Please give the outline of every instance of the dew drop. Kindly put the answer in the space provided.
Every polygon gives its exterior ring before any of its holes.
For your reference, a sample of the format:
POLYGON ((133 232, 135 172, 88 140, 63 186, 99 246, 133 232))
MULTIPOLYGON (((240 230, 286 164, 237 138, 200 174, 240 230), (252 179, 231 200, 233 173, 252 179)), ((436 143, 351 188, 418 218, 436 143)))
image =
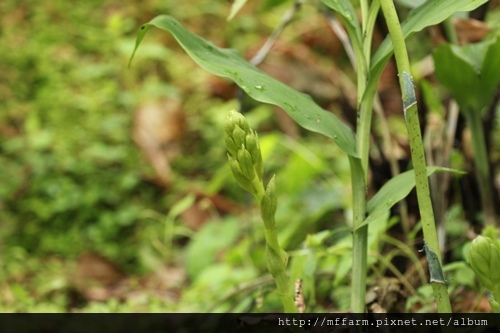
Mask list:
POLYGON ((315 121, 317 123, 321 122, 320 121, 320 119, 316 118, 315 121))
POLYGON ((263 85, 255 85, 255 87, 254 85, 255 89, 260 90, 258 91, 263 91, 265 90, 265 86, 263 85))
POLYGON ((296 112, 297 111, 297 107, 290 104, 291 103, 284 102, 284 106, 285 104, 289 109, 290 107, 290 111, 292 112, 296 112))
POLYGON ((236 75, 236 72, 229 70, 225 70, 224 69, 225 73, 234 75, 235 73, 236 75))
POLYGON ((240 86, 243 91, 248 94, 250 91, 251 90, 247 87, 243 85, 240 86))

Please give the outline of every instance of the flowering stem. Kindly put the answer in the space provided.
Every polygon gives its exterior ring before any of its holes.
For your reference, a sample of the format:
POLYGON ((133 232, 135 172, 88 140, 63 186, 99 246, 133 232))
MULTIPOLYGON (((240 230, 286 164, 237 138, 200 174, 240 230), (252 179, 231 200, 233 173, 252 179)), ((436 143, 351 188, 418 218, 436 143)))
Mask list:
POLYGON ((275 219, 275 214, 277 207, 277 200, 274 176, 269 182, 265 189, 263 181, 263 165, 259 142, 257 134, 251 130, 245 118, 240 114, 235 111, 230 111, 226 119, 225 130, 225 141, 228 152, 228 157, 231 170, 238 184, 253 195, 259 204, 262 219, 264 223, 266 246, 266 261, 268 269, 275 281, 278 293, 283 305, 285 313, 293 313, 297 312, 294 301, 289 279, 286 272, 286 268, 288 260, 288 254, 280 247, 277 234, 275 219))
MULTIPOLYGON (((381 5, 384 17, 386 21, 390 35, 394 48, 394 53, 397 65, 400 85, 401 89, 407 130, 415 176, 417 195, 422 222, 422 227, 427 246, 436 254, 440 266, 442 261, 440 254, 432 205, 426 169, 426 163, 418 115, 418 109, 415 94, 415 90, 410 72, 410 64, 404 38, 394 4, 392 0, 381 0, 381 5)), ((439 313, 451 313, 451 307, 446 283, 431 282, 433 289, 439 313)))

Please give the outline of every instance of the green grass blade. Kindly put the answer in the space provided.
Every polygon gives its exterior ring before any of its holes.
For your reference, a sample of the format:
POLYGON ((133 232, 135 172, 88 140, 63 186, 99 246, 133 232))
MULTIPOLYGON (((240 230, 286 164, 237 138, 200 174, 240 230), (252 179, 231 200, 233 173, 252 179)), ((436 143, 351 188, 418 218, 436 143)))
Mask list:
POLYGON ((229 15, 227 20, 229 21, 232 20, 245 4, 246 4, 247 0, 235 0, 232 5, 230 14, 229 15))
POLYGON ((324 135, 331 138, 349 155, 356 157, 356 140, 353 132, 347 125, 343 123, 333 114, 324 110, 315 103, 310 96, 297 91, 268 75, 252 65, 235 50, 220 48, 189 31, 173 18, 166 15, 160 15, 144 25, 138 33, 135 48, 131 58, 132 59, 140 43, 151 26, 155 26, 171 33, 187 53, 199 66, 216 75, 230 78, 237 84, 251 97, 258 101, 279 106, 286 111, 288 115, 304 128, 324 135))
MULTIPOLYGON (((394 206, 398 202, 407 196, 415 186, 415 176, 413 170, 409 170, 396 176, 387 182, 367 203, 367 210, 368 216, 358 228, 363 226, 378 218, 394 206)), ((461 174, 464 172, 447 168, 432 166, 434 167, 427 167, 427 176, 429 176, 436 172, 451 172, 461 174)))
POLYGON ((356 43, 359 45, 363 44, 361 42, 362 37, 361 28, 360 24, 357 18, 356 12, 351 4, 350 0, 322 0, 323 4, 337 12, 341 18, 351 39, 356 39, 351 41, 353 44, 356 43))

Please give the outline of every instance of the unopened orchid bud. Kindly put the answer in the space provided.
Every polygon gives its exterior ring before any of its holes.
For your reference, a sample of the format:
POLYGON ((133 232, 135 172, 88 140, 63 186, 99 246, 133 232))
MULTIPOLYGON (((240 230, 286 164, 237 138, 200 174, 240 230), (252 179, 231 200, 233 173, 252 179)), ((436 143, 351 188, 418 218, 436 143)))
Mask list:
POLYGON ((256 172, 260 180, 262 180, 263 174, 263 168, 262 157, 258 140, 258 137, 256 133, 257 132, 251 131, 251 133, 246 135, 246 148, 249 152, 252 158, 252 161, 256 172))
POLYGON ((500 249, 490 237, 478 236, 472 243, 468 258, 469 258, 469 263, 481 283, 494 294, 500 294, 500 249))
POLYGON ((235 126, 237 126, 241 128, 244 132, 248 132, 250 128, 249 127, 248 123, 244 116, 242 115, 238 112, 234 110, 232 110, 228 112, 228 113, 225 124, 225 132, 229 134, 232 134, 232 132, 235 126))
POLYGON ((262 198, 260 207, 261 209, 261 215, 264 221, 270 219, 274 220, 274 216, 276 212, 277 208, 277 198, 275 184, 275 178, 274 176, 269 182, 265 191, 265 193, 262 198))
POLYGON ((255 177, 255 171, 251 156, 249 152, 242 146, 242 147, 238 152, 238 160, 243 176, 244 176, 250 181, 254 179, 255 177))
POLYGON ((233 159, 228 153, 228 158, 230 167, 233 175, 238 184, 244 189, 248 191, 253 194, 255 193, 255 190, 252 184, 243 174, 240 166, 237 160, 233 159))
POLYGON ((236 126, 235 126, 233 130, 232 137, 234 141, 234 142, 238 148, 241 148, 242 144, 244 146, 246 143, 246 133, 240 127, 236 126))
POLYGON ((225 134, 225 144, 227 149, 230 154, 231 155, 237 157, 238 147, 235 143, 232 137, 226 133, 225 134))

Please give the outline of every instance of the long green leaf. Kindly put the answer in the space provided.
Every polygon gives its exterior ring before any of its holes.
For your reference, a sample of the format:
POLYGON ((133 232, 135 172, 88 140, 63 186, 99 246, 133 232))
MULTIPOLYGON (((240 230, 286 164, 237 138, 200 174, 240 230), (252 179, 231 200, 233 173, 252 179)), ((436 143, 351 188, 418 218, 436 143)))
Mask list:
POLYGON ((145 35, 152 25, 171 33, 192 59, 203 68, 216 75, 230 78, 237 84, 251 97, 258 101, 279 106, 286 111, 288 115, 304 128, 324 135, 331 138, 349 155, 357 157, 355 137, 351 129, 333 114, 324 110, 315 103, 310 96, 297 91, 268 75, 249 63, 236 50, 220 48, 189 31, 173 18, 166 15, 161 15, 142 26, 138 34, 135 48, 131 60, 145 35))
POLYGON ((448 44, 443 44, 434 52, 435 72, 436 76, 443 85, 449 90, 460 106, 462 112, 481 112, 481 110, 490 104, 494 96, 496 89, 500 82, 500 38, 480 42, 479 43, 466 45, 462 47, 448 44))
MULTIPOLYGON (((420 6, 413 9, 406 20, 402 22, 401 26, 405 39, 413 34, 429 26, 438 24, 445 20, 457 12, 462 11, 472 11, 489 0, 428 0, 420 6)), ((371 60, 370 76, 366 91, 363 99, 367 98, 372 99, 375 92, 377 83, 387 62, 391 57, 393 50, 393 46, 390 38, 388 35, 371 60)))
MULTIPOLYGON (((390 180, 372 197, 367 204, 367 208, 368 216, 358 228, 359 228, 375 220, 380 217, 394 206, 398 202, 407 196, 415 186, 415 175, 413 169, 400 174, 390 180)), ((434 167, 427 167, 427 176, 429 176, 436 172, 445 172, 464 173, 457 170, 446 168, 432 166, 434 167)))
POLYGON ((327 6, 337 12, 340 17, 345 25, 351 39, 356 38, 356 40, 351 42, 355 43, 356 42, 361 46, 361 27, 357 18, 356 13, 350 1, 351 0, 321 0, 323 4, 327 6))
POLYGON ((410 8, 414 8, 419 6, 423 4, 427 0, 395 0, 395 2, 406 7, 410 8))
MULTIPOLYGON (((428 0, 425 3, 411 11, 408 17, 401 25, 404 37, 406 38, 419 31, 420 31, 429 26, 438 24, 445 20, 455 13, 461 11, 470 11, 489 1, 487 0, 428 0)), ((371 66, 373 68, 378 66, 380 62, 384 62, 384 59, 388 59, 392 53, 393 49, 392 43, 389 35, 383 42, 372 59, 371 66)))

